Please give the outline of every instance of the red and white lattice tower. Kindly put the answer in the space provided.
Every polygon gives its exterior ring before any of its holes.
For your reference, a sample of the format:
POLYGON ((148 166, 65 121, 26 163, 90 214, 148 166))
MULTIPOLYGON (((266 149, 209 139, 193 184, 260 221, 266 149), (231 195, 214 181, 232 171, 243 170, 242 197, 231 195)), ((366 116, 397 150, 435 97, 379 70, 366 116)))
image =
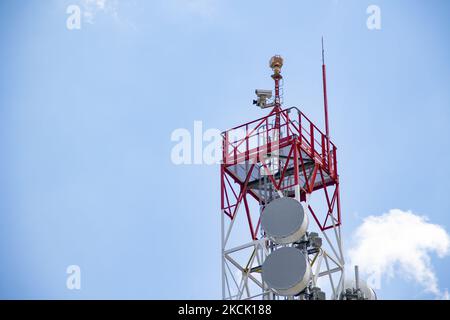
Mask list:
MULTIPOLYGON (((344 286, 344 260, 340 228, 341 220, 336 146, 329 140, 325 66, 322 66, 326 132, 322 132, 303 112, 295 107, 283 109, 280 84, 282 79, 281 70, 284 60, 279 56, 274 56, 270 61, 275 84, 273 100, 271 90, 256 90, 258 99, 253 103, 270 111, 266 116, 223 132, 223 160, 221 166, 222 273, 222 299, 323 299, 326 292, 326 299, 340 299, 344 286), (300 234, 301 238, 282 242, 274 240, 262 226, 261 218, 269 204, 278 202, 284 198, 297 200, 309 224, 307 231, 300 234), (298 274, 296 265, 285 254, 285 263, 266 263, 266 280, 263 275, 267 258, 274 252, 281 253, 286 247, 300 249, 307 262, 307 273, 298 274), (302 277, 302 283, 293 282, 296 277, 302 277)), ((278 222, 275 215, 275 228, 278 222)))

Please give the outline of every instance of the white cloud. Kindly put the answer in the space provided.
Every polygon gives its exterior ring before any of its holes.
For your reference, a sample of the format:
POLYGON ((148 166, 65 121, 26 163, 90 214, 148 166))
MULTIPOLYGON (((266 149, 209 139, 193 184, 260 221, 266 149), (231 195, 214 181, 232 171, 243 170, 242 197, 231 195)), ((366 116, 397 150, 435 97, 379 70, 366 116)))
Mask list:
POLYGON ((110 15, 117 20, 118 16, 118 0, 81 0, 82 12, 83 12, 84 20, 89 23, 93 24, 95 20, 96 15, 100 13, 105 13, 110 15))
POLYGON ((373 287, 374 278, 378 283, 383 276, 389 277, 400 276, 414 281, 423 287, 425 291, 433 294, 438 298, 448 298, 448 291, 443 292, 439 289, 437 277, 432 267, 430 254, 435 253, 441 258, 448 254, 450 249, 450 237, 442 226, 429 223, 427 218, 415 214, 410 211, 403 211, 396 208, 380 216, 368 216, 355 232, 355 246, 349 250, 349 254, 351 265, 359 264, 361 272, 367 275, 373 287))

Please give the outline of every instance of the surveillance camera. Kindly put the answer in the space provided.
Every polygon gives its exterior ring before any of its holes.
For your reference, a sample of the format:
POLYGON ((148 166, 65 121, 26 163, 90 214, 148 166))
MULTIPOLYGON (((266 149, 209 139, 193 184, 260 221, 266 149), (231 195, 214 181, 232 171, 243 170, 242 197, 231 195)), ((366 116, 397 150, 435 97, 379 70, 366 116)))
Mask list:
POLYGON ((271 98, 272 96, 272 91, 270 90, 256 89, 255 92, 257 96, 257 100, 253 100, 253 104, 255 104, 259 107, 262 108, 266 108, 271 106, 271 104, 267 104, 267 100, 271 98))
POLYGON ((263 97, 267 99, 270 99, 272 96, 272 90, 266 90, 260 89, 256 89, 255 92, 258 97, 263 97))

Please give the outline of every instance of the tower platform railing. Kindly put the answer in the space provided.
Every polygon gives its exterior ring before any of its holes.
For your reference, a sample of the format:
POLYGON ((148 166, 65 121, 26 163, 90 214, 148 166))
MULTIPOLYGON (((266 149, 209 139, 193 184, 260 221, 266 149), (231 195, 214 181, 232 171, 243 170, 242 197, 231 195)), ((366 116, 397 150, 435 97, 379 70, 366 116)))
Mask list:
POLYGON ((266 116, 230 129, 222 133, 223 139, 223 162, 225 166, 232 166, 237 164, 246 162, 251 163, 260 163, 269 155, 276 153, 292 143, 293 139, 298 139, 301 149, 312 159, 321 166, 323 170, 333 178, 336 179, 338 175, 337 169, 336 146, 331 142, 327 143, 327 137, 305 114, 295 107, 291 107, 283 110, 278 111, 274 110, 266 116), (330 150, 326 150, 328 145, 330 150))

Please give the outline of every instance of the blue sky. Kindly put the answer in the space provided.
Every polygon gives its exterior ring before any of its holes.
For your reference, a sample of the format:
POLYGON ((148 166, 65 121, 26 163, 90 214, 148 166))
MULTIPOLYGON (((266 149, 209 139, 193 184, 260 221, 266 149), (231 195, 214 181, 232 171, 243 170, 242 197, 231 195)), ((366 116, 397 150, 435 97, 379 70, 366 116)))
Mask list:
MULTIPOLYGON (((68 30, 66 8, 74 3, 86 11, 82 0, 2 1, 0 5, 0 145, 2 152, 0 165, 0 298, 60 298, 64 299, 97 298, 220 298, 220 202, 219 169, 217 165, 174 165, 171 160, 171 133, 178 128, 193 130, 194 120, 202 120, 204 128, 226 129, 259 117, 266 113, 251 106, 254 88, 271 87, 268 59, 275 53, 284 56, 285 106, 298 106, 322 127, 322 111, 320 37, 325 36, 332 137, 338 148, 345 241, 351 243, 353 232, 368 215, 378 215, 396 208, 427 216, 431 222, 450 230, 448 191, 450 151, 450 58, 448 1, 355 1, 288 1, 154 0, 106 1, 106 9, 97 9, 81 22, 81 30, 68 30), (82 290, 66 289, 66 266, 78 264, 82 271, 82 290), (368 30, 366 8, 372 4, 381 7, 382 30, 368 30)), ((383 298, 434 299, 413 281, 397 276, 385 280, 379 293, 383 298)), ((449 258, 431 255, 433 267, 442 289, 450 287, 449 258)))

